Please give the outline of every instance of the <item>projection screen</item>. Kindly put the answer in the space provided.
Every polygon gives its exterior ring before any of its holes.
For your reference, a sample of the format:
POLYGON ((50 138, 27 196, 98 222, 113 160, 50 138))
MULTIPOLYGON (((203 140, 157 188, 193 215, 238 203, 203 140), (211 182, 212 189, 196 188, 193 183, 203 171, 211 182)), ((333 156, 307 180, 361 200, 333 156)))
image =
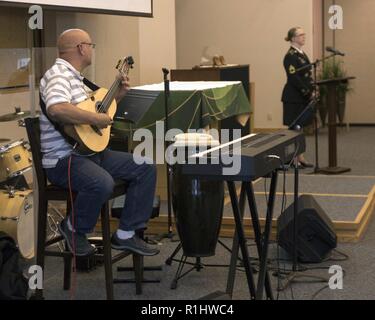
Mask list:
POLYGON ((0 5, 19 6, 27 7, 35 4, 43 6, 42 8, 59 10, 100 13, 120 15, 128 15, 152 17, 153 13, 152 9, 153 5, 152 0, 86 0, 82 1, 72 0, 16 0, 0 0, 0 5))

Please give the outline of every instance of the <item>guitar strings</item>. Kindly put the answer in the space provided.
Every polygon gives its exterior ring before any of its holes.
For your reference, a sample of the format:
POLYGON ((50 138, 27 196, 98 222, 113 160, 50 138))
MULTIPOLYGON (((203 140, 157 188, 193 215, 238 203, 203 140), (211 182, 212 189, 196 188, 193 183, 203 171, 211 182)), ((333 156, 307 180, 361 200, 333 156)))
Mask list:
MULTIPOLYGON (((106 108, 107 101, 112 100, 112 96, 118 88, 118 87, 122 80, 120 79, 116 79, 115 83, 112 86, 102 102, 98 110, 99 113, 104 113, 108 110, 105 110, 106 108), (110 97, 111 99, 108 98, 110 97)), ((129 72, 130 69, 129 65, 126 65, 125 69, 123 73, 123 74, 127 76, 129 72)))
POLYGON ((106 106, 112 98, 115 92, 114 93, 115 88, 119 85, 119 81, 117 78, 116 82, 112 86, 101 103, 99 109, 98 107, 98 112, 100 113, 104 113, 108 110, 106 110, 106 106))

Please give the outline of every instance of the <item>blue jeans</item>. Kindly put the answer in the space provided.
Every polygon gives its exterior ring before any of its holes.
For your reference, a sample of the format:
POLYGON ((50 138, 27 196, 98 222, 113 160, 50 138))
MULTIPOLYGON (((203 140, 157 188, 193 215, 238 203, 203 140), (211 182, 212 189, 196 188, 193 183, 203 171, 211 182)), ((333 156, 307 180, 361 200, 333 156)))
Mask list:
MULTIPOLYGON (((144 229, 152 213, 152 209, 156 182, 156 167, 152 164, 145 164, 139 165, 134 162, 133 154, 105 149, 103 152, 87 157, 72 154, 71 167, 71 182, 72 190, 77 193, 74 203, 75 227, 78 233, 88 233, 92 232, 97 222, 100 212, 102 206, 112 194, 114 186, 114 180, 119 179, 127 181, 128 185, 125 204, 122 211, 119 226, 121 230, 128 231, 144 229)), ((63 188, 68 188, 68 169, 69 157, 59 160, 55 168, 46 169, 46 173, 50 182, 63 188)))

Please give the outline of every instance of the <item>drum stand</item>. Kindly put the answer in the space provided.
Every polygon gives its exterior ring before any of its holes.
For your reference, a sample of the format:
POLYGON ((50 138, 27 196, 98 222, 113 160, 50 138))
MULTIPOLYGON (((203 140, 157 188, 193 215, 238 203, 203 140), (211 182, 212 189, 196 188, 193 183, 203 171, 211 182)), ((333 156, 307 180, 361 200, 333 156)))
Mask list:
POLYGON ((10 191, 15 190, 25 190, 30 189, 30 188, 23 174, 20 174, 20 175, 10 178, 4 182, 1 182, 0 185, 0 189, 5 189, 10 192, 10 191))
MULTIPOLYGON (((174 279, 172 281, 170 288, 172 289, 176 289, 179 280, 194 270, 198 272, 202 269, 206 267, 229 267, 229 265, 213 264, 205 264, 201 262, 202 257, 191 257, 196 259, 194 263, 187 261, 188 256, 183 254, 180 259, 176 259, 175 257, 182 248, 182 243, 180 242, 170 257, 169 256, 165 263, 170 266, 173 261, 179 262, 178 268, 175 275, 174 279), (185 265, 189 265, 193 267, 183 273, 182 273, 185 265)), ((219 239, 218 243, 225 248, 228 252, 232 253, 232 250, 219 239)), ((243 267, 241 258, 237 258, 240 262, 239 267, 243 267)))

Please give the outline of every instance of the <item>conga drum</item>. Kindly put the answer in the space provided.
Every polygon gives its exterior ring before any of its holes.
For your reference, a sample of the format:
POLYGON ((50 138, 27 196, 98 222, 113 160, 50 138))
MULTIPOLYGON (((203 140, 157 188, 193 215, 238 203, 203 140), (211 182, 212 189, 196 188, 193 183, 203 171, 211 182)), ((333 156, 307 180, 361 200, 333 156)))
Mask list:
MULTIPOLYGON (((172 199, 178 233, 180 238, 183 250, 185 256, 192 257, 207 257, 215 255, 215 251, 220 229, 223 212, 224 192, 224 185, 223 181, 218 181, 198 179, 193 176, 181 175, 181 167, 178 163, 173 166, 173 184, 172 199)), ((210 148, 220 143, 207 134, 187 134, 181 134, 176 136, 174 146, 177 151, 181 148, 185 149, 185 154, 186 160, 189 155, 202 150, 202 147, 210 148)))

